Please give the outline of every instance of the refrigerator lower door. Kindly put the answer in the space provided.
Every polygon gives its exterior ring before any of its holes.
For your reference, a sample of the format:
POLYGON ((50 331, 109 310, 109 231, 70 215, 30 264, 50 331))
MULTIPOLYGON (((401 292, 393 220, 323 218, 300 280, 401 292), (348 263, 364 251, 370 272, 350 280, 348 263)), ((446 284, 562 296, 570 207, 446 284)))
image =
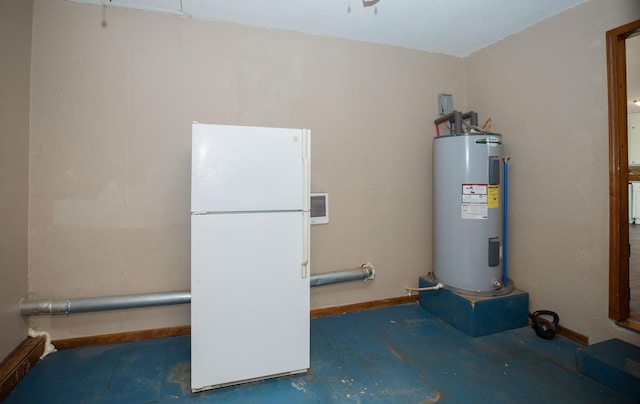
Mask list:
POLYGON ((303 212, 272 212, 268 213, 248 213, 192 215, 191 230, 192 243, 191 260, 191 386, 193 392, 277 376, 305 372, 309 367, 309 278, 301 270, 301 264, 304 260, 305 227, 303 212))

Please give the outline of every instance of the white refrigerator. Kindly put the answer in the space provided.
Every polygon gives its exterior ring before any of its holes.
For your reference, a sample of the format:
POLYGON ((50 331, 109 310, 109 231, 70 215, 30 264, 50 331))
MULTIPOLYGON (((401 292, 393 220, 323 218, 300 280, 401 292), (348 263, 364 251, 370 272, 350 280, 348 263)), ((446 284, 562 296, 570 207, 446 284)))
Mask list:
POLYGON ((194 123, 192 127, 191 240, 191 389, 195 392, 278 376, 307 372, 310 362, 309 314, 310 304, 309 275, 310 131, 305 130, 212 125, 194 123))

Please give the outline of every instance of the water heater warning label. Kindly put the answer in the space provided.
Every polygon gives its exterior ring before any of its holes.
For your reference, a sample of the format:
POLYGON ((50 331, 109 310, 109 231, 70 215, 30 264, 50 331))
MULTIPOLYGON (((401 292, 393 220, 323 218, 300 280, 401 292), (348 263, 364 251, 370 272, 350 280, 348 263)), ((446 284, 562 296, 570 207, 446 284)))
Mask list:
POLYGON ((488 190, 488 206, 490 209, 493 208, 499 208, 499 187, 496 185, 489 185, 488 190))
POLYGON ((462 184, 461 213, 461 219, 488 219, 488 205, 489 197, 487 184, 462 184))

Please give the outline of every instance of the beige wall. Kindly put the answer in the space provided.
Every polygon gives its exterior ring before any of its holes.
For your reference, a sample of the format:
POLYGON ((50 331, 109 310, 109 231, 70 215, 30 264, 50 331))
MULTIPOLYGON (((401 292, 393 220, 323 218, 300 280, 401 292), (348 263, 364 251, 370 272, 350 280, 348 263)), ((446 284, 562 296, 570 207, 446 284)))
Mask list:
MULTIPOLYGON (((103 8, 54 0, 37 0, 34 8, 29 248, 30 298, 58 298, 189 289, 189 159, 191 122, 312 128, 313 136, 312 191, 330 193, 331 224, 312 228, 313 273, 354 267, 369 260, 377 267, 377 280, 313 288, 312 307, 317 308, 405 295, 403 290, 432 268, 431 139, 437 92, 452 92, 456 105, 479 111, 481 119, 491 116, 497 131, 505 135, 506 151, 511 154, 510 257, 511 278, 531 295, 531 309, 548 308, 559 312, 562 324, 597 341, 615 336, 638 343, 638 336, 619 329, 607 319, 608 247, 608 166, 605 31, 640 17, 636 0, 594 0, 508 38, 465 59, 363 43, 187 19, 172 16, 107 7, 105 28, 101 26, 103 8)), ((59 338, 189 324, 189 306, 55 317, 32 317, 32 324, 59 338)))
POLYGON ((616 337, 640 344, 640 335, 621 330, 608 319, 608 218, 609 212, 607 83, 606 68, 605 31, 640 18, 640 4, 635 0, 595 0, 557 16, 473 54, 466 59, 467 92, 470 106, 478 110, 483 118, 491 115, 496 130, 504 134, 506 152, 512 156, 510 168, 510 269, 517 286, 530 292, 530 310, 547 309, 557 311, 564 326, 590 337, 590 342, 616 337))
POLYGON ((0 361, 27 337, 27 323, 18 315, 17 304, 21 298, 27 298, 27 235, 28 187, 29 113, 30 69, 31 45, 31 28, 33 4, 31 0, 9 0, 0 2, 0 158, 0 223, 2 224, 0 234, 0 361))
MULTIPOLYGON (((404 285, 417 285, 417 278, 431 268, 431 139, 438 92, 450 92, 458 102, 463 103, 464 59, 363 43, 188 19, 167 15, 107 7, 105 28, 101 26, 103 7, 59 1, 35 1, 33 45, 30 218, 30 298, 55 298, 121 294, 189 289, 190 122, 310 128, 312 132, 312 190, 330 193, 331 224, 312 228, 313 273, 352 268, 370 260, 377 268, 377 280, 316 288, 312 292, 312 307, 317 308, 405 295, 404 285)), ((186 306, 54 317, 32 317, 33 326, 51 331, 53 339, 188 324, 190 307, 186 306)))

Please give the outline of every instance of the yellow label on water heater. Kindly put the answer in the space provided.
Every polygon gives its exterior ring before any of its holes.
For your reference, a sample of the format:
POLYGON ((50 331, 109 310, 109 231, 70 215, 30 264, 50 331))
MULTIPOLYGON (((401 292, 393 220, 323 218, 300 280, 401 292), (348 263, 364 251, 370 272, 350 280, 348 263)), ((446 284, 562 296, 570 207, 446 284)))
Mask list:
POLYGON ((499 208, 499 186, 495 185, 490 185, 488 186, 487 195, 487 200, 488 208, 499 208))

